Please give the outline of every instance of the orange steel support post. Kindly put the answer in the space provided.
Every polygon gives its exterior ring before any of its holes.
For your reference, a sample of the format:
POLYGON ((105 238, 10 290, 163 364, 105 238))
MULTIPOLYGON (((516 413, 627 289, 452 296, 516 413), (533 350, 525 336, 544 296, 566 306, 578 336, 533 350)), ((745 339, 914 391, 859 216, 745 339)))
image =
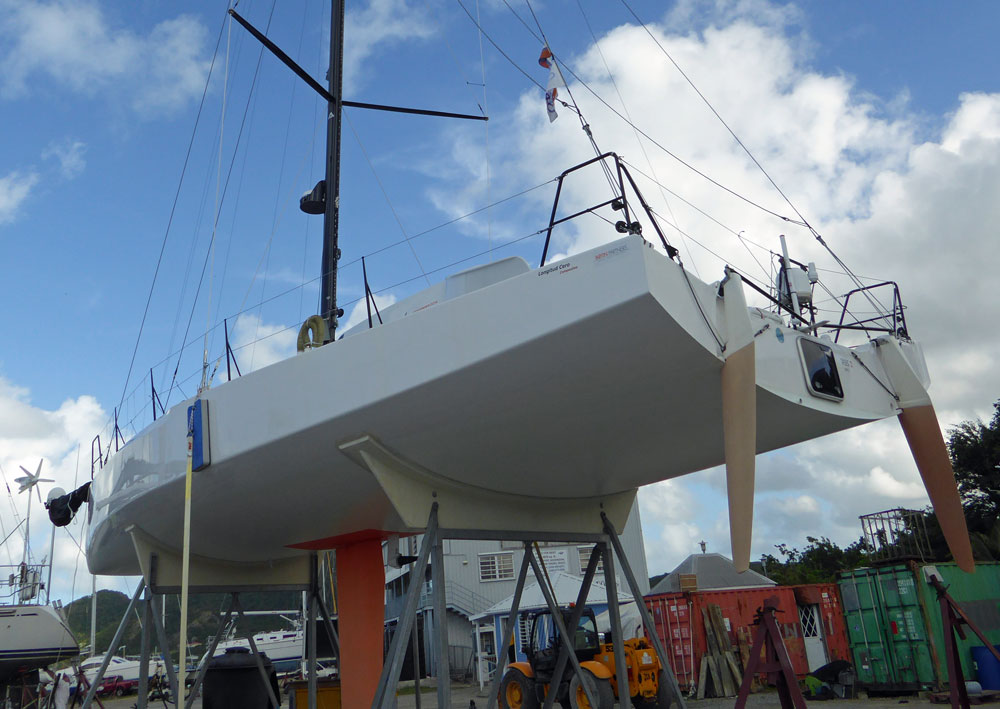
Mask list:
POLYGON ((385 581, 381 541, 377 538, 338 547, 336 551, 340 647, 349 650, 339 657, 342 697, 342 706, 347 707, 370 707, 375 697, 383 662, 383 633, 385 581))
POLYGON ((757 611, 755 621, 757 627, 748 665, 744 672, 743 679, 735 705, 735 709, 744 709, 748 699, 752 680, 757 673, 764 672, 768 673, 768 680, 776 684, 783 709, 806 709, 806 704, 800 690, 779 630, 774 615, 777 609, 778 599, 773 597, 765 600, 762 608, 757 611), (761 660, 762 647, 765 651, 765 659, 761 660))
POLYGON ((946 588, 936 576, 931 575, 930 583, 937 593, 940 606, 948 672, 950 703, 953 709, 970 709, 970 704, 967 692, 955 635, 964 640, 965 634, 962 625, 968 625, 995 657, 1000 661, 1000 654, 982 632, 971 620, 948 593, 946 588))

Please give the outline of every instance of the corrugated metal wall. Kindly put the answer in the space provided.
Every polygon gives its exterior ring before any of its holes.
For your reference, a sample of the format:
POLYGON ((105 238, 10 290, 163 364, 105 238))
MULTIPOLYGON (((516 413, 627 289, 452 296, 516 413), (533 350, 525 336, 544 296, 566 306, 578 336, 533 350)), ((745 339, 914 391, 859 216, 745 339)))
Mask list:
POLYGON ((776 619, 794 670, 800 677, 810 672, 799 614, 799 602, 819 606, 823 628, 822 638, 827 661, 848 658, 849 649, 835 584, 817 584, 797 587, 772 587, 650 595, 645 598, 658 634, 667 649, 668 660, 681 685, 687 688, 696 684, 702 657, 708 652, 702 610, 712 603, 720 606, 726 628, 734 647, 739 647, 739 629, 744 629, 751 641, 756 628, 753 624, 755 614, 767 598, 778 598, 776 619))
MULTIPOLYGON (((946 686, 948 680, 941 615, 936 593, 928 582, 928 572, 936 572, 948 588, 948 592, 994 644, 1000 642, 1000 563, 978 563, 974 574, 967 574, 952 563, 921 566, 901 564, 875 568, 863 568, 842 574, 839 581, 850 643, 859 682, 877 690, 899 690, 946 686)), ((975 679, 970 649, 983 643, 966 628, 966 640, 957 640, 964 678, 975 679)))

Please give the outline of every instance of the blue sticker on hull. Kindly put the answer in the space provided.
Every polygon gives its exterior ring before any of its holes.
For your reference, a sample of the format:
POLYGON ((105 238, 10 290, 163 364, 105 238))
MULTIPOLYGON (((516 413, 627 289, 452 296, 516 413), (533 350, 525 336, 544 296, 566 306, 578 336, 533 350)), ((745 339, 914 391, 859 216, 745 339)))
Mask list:
POLYGON ((777 339, 779 343, 783 343, 785 338, 781 328, 777 328, 775 329, 776 339, 777 339))

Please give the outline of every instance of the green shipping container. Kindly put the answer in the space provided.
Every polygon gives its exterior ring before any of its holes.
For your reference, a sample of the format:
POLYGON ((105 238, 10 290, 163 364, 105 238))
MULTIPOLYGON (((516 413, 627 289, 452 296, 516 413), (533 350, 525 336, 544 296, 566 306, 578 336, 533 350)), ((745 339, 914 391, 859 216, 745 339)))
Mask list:
MULTIPOLYGON (((944 687, 947 683, 947 670, 939 605, 935 591, 928 583, 928 573, 936 573, 949 588, 949 592, 992 642, 1000 642, 1000 563, 979 563, 975 574, 965 574, 952 563, 922 566, 901 564, 876 568, 864 568, 842 573, 838 580, 843 603, 846 625, 858 682, 871 691, 907 691, 944 687)), ((970 647, 982 644, 971 632, 966 632, 967 639, 958 641, 965 679, 975 679, 970 647)))
MULTIPOLYGON (((921 593, 929 610, 932 632, 940 652, 942 681, 947 683, 947 666, 944 652, 942 622, 939 603, 935 590, 928 583, 928 574, 936 574, 969 618, 987 637, 991 644, 1000 644, 1000 563, 977 562, 975 574, 965 573, 953 563, 945 563, 923 566, 920 571, 921 579, 921 593)), ((964 677, 970 680, 977 678, 971 655, 971 648, 984 645, 970 629, 964 628, 966 639, 956 638, 964 677)))

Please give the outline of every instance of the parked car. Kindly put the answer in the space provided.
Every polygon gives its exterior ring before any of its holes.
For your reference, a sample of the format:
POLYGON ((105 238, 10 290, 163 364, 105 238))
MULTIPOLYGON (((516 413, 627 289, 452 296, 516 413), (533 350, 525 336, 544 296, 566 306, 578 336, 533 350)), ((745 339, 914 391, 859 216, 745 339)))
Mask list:
POLYGON ((134 692, 138 690, 139 683, 139 679, 126 680, 119 676, 106 677, 98 686, 97 691, 97 696, 104 697, 113 695, 117 697, 121 697, 134 692))

